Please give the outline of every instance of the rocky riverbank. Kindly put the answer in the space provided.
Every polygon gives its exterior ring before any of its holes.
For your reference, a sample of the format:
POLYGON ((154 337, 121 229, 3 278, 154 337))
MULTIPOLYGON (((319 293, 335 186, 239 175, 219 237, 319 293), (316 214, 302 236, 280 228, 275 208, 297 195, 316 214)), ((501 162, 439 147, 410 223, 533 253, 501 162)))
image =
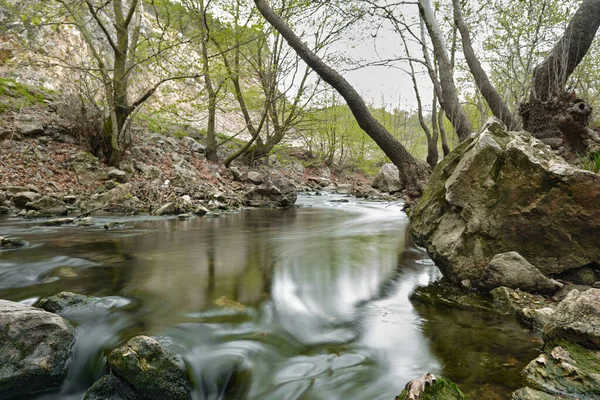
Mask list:
POLYGON ((73 217, 77 220, 62 219, 55 223, 71 223, 96 212, 112 212, 132 214, 177 215, 195 215, 216 214, 248 207, 289 207, 294 205, 297 191, 317 192, 327 190, 369 198, 397 199, 401 188, 397 184, 398 178, 381 173, 374 185, 381 187, 384 191, 371 187, 371 179, 357 173, 333 173, 325 166, 305 168, 300 160, 291 156, 252 168, 239 164, 226 169, 222 164, 208 162, 204 156, 204 146, 190 136, 180 138, 140 132, 135 143, 126 153, 119 169, 106 167, 95 157, 81 148, 74 138, 52 125, 30 120, 27 124, 16 124, 17 133, 1 141, 0 163, 3 172, 0 176, 0 213, 27 218, 73 217))

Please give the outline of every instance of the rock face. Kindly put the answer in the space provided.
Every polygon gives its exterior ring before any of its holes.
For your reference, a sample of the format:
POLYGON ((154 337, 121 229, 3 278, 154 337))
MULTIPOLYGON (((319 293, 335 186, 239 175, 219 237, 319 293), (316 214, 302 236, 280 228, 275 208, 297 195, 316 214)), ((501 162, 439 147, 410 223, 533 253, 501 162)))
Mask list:
POLYGON ((393 193, 398 192, 404 189, 404 186, 400 180, 399 175, 399 171, 397 167, 393 164, 384 164, 381 168, 380 172, 375 178, 372 184, 372 187, 388 193, 393 193))
POLYGON ((253 207, 278 207, 285 208, 290 207, 296 202, 297 198, 296 188, 292 182, 285 178, 277 177, 279 178, 273 178, 271 181, 256 187, 252 189, 244 195, 244 201, 245 205, 253 207))
POLYGON ((544 274, 554 274, 600 261, 600 247, 597 243, 597 234, 600 230, 600 175, 574 168, 552 152, 548 147, 527 133, 508 133, 499 121, 491 120, 480 133, 463 142, 434 169, 427 189, 412 215, 412 232, 418 244, 425 247, 444 275, 456 283, 466 279, 479 282, 486 267, 496 254, 516 251, 544 274))
POLYGON ((112 374, 105 376, 94 385, 85 396, 85 400, 100 399, 140 399, 160 400, 164 399, 183 400, 191 399, 191 392, 190 385, 187 379, 184 366, 172 355, 166 352, 156 340, 146 336, 138 336, 131 339, 123 346, 112 351, 107 358, 112 374))
POLYGON ((585 347, 600 350, 600 289, 590 289, 584 292, 580 292, 577 290, 572 290, 565 299, 561 301, 555 311, 550 318, 549 322, 544 328, 544 340, 548 341, 552 340, 563 339, 580 344, 585 347))
POLYGON ((35 308, 7 301, 0 300, 0 398, 8 399, 58 387, 61 385, 67 373, 67 364, 74 341, 74 331, 71 325, 64 319, 54 314, 35 308))
POLYGON ((536 268, 528 262, 518 252, 509 252, 495 255, 483 272, 483 276, 480 282, 480 287, 490 290, 502 286, 514 289, 520 289, 527 292, 532 292, 546 294, 552 294, 561 287, 557 282, 547 278, 536 268))

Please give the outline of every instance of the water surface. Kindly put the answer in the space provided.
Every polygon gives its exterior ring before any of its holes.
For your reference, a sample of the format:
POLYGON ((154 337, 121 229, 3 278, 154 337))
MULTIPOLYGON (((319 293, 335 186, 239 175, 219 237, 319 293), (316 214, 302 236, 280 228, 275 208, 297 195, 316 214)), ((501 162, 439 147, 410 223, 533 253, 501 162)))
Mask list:
POLYGON ((185 220, 145 217, 99 217, 94 227, 41 227, 30 221, 0 219, 0 235, 21 236, 33 245, 25 250, 0 252, 0 298, 31 303, 37 298, 65 291, 108 297, 109 310, 64 315, 76 325, 78 337, 68 379, 61 391, 40 396, 45 399, 78 399, 105 370, 103 353, 137 334, 153 335, 181 357, 190 371, 196 400, 231 399, 323 399, 392 400, 408 381, 428 371, 454 379, 471 398, 504 399, 521 384, 518 371, 536 355, 540 340, 511 321, 495 316, 441 308, 412 305, 408 297, 415 287, 440 278, 439 272, 423 250, 413 245, 407 232, 408 221, 401 204, 368 202, 336 195, 312 196, 299 196, 300 208, 285 210, 252 210, 221 217, 185 220), (121 229, 105 230, 103 224, 115 221, 123 222, 121 229))

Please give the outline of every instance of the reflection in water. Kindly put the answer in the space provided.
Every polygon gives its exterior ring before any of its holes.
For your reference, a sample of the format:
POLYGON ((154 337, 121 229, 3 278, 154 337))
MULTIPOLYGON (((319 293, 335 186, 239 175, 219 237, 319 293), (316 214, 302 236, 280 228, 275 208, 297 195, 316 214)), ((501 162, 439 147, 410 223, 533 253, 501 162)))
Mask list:
POLYGON ((190 370, 196 400, 231 399, 392 399, 407 381, 426 371, 446 374, 473 393, 484 393, 486 383, 498 393, 507 393, 518 381, 518 366, 532 358, 533 338, 512 323, 469 313, 458 314, 444 309, 414 308, 407 298, 414 288, 439 278, 439 272, 407 236, 407 220, 399 204, 359 202, 334 203, 335 196, 299 197, 305 207, 291 210, 255 210, 225 217, 188 220, 145 218, 120 218, 126 229, 105 232, 100 226, 115 218, 99 219, 97 228, 39 228, 28 222, 8 220, 0 224, 5 234, 21 236, 35 245, 23 251, 0 253, 0 297, 19 301, 66 291, 101 296, 111 295, 131 299, 131 304, 100 315, 64 315, 77 325, 78 336, 71 372, 63 390, 43 398, 78 398, 103 371, 104 351, 137 334, 155 335, 173 351, 181 355, 190 370))

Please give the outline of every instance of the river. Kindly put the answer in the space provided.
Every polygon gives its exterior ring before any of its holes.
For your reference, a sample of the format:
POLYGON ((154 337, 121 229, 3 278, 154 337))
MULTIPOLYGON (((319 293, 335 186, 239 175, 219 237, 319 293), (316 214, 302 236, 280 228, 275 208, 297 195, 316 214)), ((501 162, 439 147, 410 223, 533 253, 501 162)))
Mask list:
POLYGON ((34 221, 0 218, 0 236, 20 236, 32 244, 24 250, 0 252, 0 298, 32 304, 37 298, 65 291, 104 297, 111 311, 78 312, 64 315, 77 327, 77 339, 68 378, 60 391, 40 395, 38 399, 78 399, 105 371, 103 353, 138 333, 156 337, 187 364, 196 400, 237 399, 322 399, 393 400, 406 382, 428 371, 451 378, 471 399, 507 399, 511 391, 521 386, 520 369, 539 353, 540 339, 510 320, 487 314, 411 304, 409 296, 416 286, 425 285, 442 277, 423 249, 414 246, 407 231, 408 219, 399 203, 371 202, 330 194, 320 196, 300 195, 297 208, 286 210, 250 210, 220 217, 183 220, 148 217, 96 217, 94 227, 41 227, 34 221), (120 229, 104 230, 106 222, 122 222, 120 229))

